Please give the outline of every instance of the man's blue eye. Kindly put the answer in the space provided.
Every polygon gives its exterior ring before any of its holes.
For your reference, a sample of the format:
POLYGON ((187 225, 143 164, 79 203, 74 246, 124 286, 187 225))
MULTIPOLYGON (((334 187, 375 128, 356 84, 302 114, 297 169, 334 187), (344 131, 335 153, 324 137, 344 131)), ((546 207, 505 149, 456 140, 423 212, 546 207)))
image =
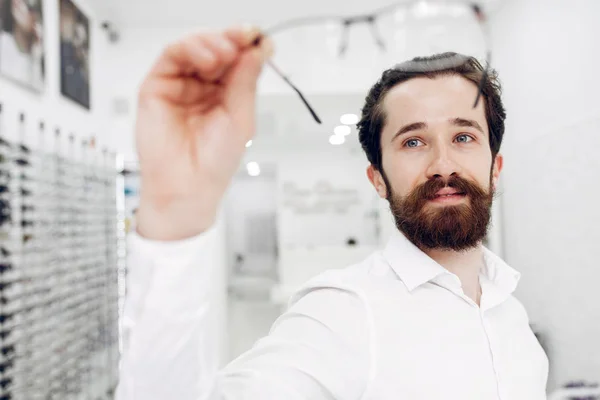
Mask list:
POLYGON ((406 147, 418 147, 418 145, 420 141, 417 139, 409 139, 405 144, 406 147))
POLYGON ((460 135, 456 138, 458 142, 467 143, 473 140, 469 135, 460 135))

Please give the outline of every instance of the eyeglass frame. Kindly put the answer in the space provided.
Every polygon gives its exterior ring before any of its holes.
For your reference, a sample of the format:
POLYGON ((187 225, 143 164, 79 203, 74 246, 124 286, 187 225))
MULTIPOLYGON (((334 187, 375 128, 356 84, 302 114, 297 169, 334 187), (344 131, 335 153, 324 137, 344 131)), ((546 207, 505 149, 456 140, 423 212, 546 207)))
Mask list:
MULTIPOLYGON (((376 30, 375 23, 380 16, 399 9, 403 7, 406 8, 413 6, 423 0, 413 0, 404 2, 391 4, 380 8, 370 13, 359 14, 352 16, 326 16, 308 17, 292 19, 263 30, 263 33, 254 40, 253 45, 258 46, 266 36, 270 36, 283 31, 294 28, 317 24, 326 21, 335 21, 341 24, 344 29, 344 42, 341 49, 341 54, 343 54, 347 48, 347 37, 350 29, 353 25, 368 23, 371 29, 371 32, 376 42, 380 47, 384 48, 383 40, 376 30)), ((489 36, 489 30, 487 24, 487 17, 482 8, 479 4, 472 2, 451 1, 442 3, 445 5, 454 4, 469 7, 473 13, 480 27, 485 40, 486 54, 486 65, 481 79, 478 86, 478 92, 473 107, 476 108, 483 93, 483 88, 488 78, 491 61, 491 42, 489 36)), ((266 64, 296 92, 316 122, 322 124, 321 120, 300 89, 276 66, 272 60, 267 60, 266 64)))

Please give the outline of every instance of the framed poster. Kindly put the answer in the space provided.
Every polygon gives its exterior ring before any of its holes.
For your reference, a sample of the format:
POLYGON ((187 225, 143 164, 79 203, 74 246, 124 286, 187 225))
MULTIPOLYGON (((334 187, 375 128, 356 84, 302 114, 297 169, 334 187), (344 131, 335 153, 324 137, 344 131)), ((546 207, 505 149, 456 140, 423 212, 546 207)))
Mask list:
POLYGON ((45 83, 44 22, 42 0, 0 0, 0 74, 21 85, 37 92, 43 91, 45 83))
POLYGON ((89 110, 90 106, 90 31, 89 20, 77 6, 75 6, 71 0, 60 0, 60 71, 61 93, 66 97, 74 101, 89 110))

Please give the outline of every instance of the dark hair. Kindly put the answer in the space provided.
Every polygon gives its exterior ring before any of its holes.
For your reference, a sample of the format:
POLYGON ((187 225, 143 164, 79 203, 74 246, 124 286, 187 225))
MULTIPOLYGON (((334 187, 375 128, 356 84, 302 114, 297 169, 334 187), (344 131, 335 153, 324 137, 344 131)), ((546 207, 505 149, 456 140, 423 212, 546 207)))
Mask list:
MULTIPOLYGON (((382 171, 381 150, 381 133, 386 117, 382 104, 386 95, 392 88, 401 83, 417 77, 427 77, 432 79, 439 76, 450 75, 459 75, 479 86, 484 74, 484 69, 476 58, 450 52, 425 57, 417 57, 384 71, 380 79, 370 90, 365 100, 361 119, 357 125, 360 143, 367 156, 368 160, 378 171, 382 171)), ((489 140, 493 159, 498 154, 504 133, 506 113, 501 98, 501 87, 496 70, 490 69, 482 87, 482 97, 479 99, 484 101, 486 117, 489 128, 489 140)))

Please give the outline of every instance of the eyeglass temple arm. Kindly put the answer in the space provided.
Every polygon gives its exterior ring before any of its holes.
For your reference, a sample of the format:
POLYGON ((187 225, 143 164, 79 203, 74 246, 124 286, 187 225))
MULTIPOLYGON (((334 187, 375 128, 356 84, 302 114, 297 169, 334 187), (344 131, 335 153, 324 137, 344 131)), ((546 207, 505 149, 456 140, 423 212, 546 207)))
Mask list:
POLYGON ((488 74, 490 62, 491 55, 489 51, 487 55, 486 67, 484 71, 478 87, 478 92, 473 108, 476 108, 481 97, 482 96, 483 88, 488 78, 488 74))
POLYGON ((380 33, 377 26, 376 21, 377 15, 372 15, 367 19, 370 30, 371 33, 376 43, 380 48, 380 49, 385 51, 386 50, 386 46, 381 34, 380 33))
POLYGON ((481 28, 486 41, 486 46, 488 49, 486 56, 486 66, 480 82, 478 88, 478 92, 473 108, 477 107, 479 100, 482 95, 483 88, 488 78, 490 65, 491 61, 491 55, 489 39, 489 33, 487 30, 487 19, 485 14, 483 10, 479 4, 473 3, 470 6, 470 7, 481 28))
POLYGON ((346 52, 348 47, 349 35, 349 31, 350 25, 344 22, 343 27, 342 36, 340 42, 339 50, 338 53, 339 57, 340 57, 344 56, 346 52))
MULTIPOLYGON (((267 60, 266 63, 268 65, 291 87, 299 96, 302 101, 309 111, 317 123, 322 124, 322 122, 314 110, 308 102, 300 90, 290 81, 288 77, 283 74, 271 60, 267 60)), ((260 35, 254 40, 253 45, 259 45, 264 36, 260 35)))

